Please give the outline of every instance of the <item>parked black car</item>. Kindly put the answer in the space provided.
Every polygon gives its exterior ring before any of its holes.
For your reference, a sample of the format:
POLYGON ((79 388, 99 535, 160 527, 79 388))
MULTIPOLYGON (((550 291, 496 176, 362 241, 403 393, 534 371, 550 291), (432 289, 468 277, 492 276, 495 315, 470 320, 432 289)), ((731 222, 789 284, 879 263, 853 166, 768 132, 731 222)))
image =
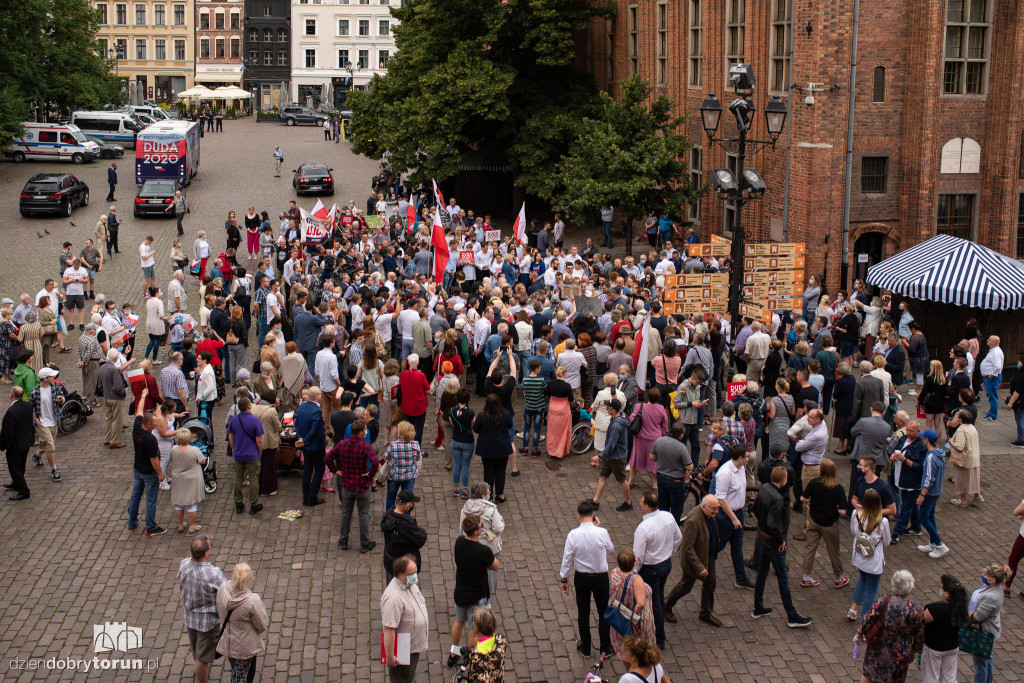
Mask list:
POLYGON ((302 106, 283 106, 279 111, 278 118, 291 126, 298 124, 314 124, 320 126, 328 119, 327 115, 302 106))
POLYGON ((183 188, 177 180, 150 180, 144 182, 139 188, 134 205, 134 217, 153 216, 153 215, 171 218, 175 215, 165 210, 171 205, 177 191, 183 188))
POLYGON ((123 157, 125 150, 122 145, 90 136, 85 136, 91 141, 95 142, 100 147, 100 158, 105 159, 111 159, 123 157))
POLYGON ((39 173, 29 179, 20 195, 19 209, 22 216, 27 216, 31 213, 55 213, 71 217, 74 206, 87 206, 89 202, 89 187, 70 173, 39 173))
POLYGON ((325 193, 329 195, 334 195, 332 169, 323 164, 303 164, 294 170, 293 185, 297 194, 312 194, 325 193))

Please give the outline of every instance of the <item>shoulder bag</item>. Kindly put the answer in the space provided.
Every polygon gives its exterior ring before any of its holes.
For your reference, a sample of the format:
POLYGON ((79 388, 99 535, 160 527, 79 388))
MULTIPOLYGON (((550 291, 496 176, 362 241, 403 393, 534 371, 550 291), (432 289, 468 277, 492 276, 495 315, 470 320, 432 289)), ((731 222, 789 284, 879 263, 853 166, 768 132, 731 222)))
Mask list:
POLYGON ((638 614, 635 609, 635 598, 633 608, 626 608, 623 604, 626 594, 631 585, 632 578, 638 574, 632 572, 624 582, 622 591, 618 600, 610 600, 603 616, 610 626, 623 636, 631 636, 641 620, 643 614, 638 614))
POLYGON ((216 652, 216 648, 219 643, 219 641, 223 635, 229 620, 234 610, 229 610, 225 617, 224 621, 221 626, 217 633, 214 645, 215 651, 215 659, 219 659, 223 657, 222 653, 216 652))
POLYGON ((994 641, 994 634, 980 630, 980 624, 972 624, 968 626, 960 629, 958 638, 960 651, 986 658, 991 658, 994 641))
POLYGON ((628 433, 633 436, 637 436, 641 431, 643 424, 643 406, 641 405, 638 411, 631 421, 628 427, 628 433))
POLYGON ((865 643, 870 646, 874 644, 876 640, 880 637, 883 629, 885 616, 889 605, 890 595, 886 594, 882 601, 883 605, 880 613, 876 619, 871 625, 863 634, 865 643))

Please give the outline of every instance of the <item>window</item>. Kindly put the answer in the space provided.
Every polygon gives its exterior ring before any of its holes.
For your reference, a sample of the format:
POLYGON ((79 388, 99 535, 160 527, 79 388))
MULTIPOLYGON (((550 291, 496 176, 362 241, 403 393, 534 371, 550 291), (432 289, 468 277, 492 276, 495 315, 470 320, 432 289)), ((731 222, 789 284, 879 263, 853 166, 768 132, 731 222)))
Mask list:
POLYGON ((287 51, 278 51, 278 66, 288 66, 288 55, 287 51))
MULTIPOLYGON (((288 38, 287 29, 278 29, 277 38, 279 42, 287 42, 288 38)), ((268 41, 270 40, 268 37, 268 41)))
POLYGON ((269 42, 273 41, 273 31, 270 29, 264 29, 263 36, 263 42, 269 42))
MULTIPOLYGON (((690 176, 691 188, 696 191, 703 187, 702 174, 702 149, 693 146, 690 151, 690 176)), ((701 204, 699 199, 688 206, 688 216, 691 221, 699 222, 700 218, 700 210, 701 204)))
POLYGON ((159 60, 166 60, 166 39, 155 39, 154 44, 154 59, 159 60))
POLYGON ((147 44, 145 39, 136 39, 135 44, 135 56, 136 60, 147 60, 147 44))
POLYGON ((208 38, 201 38, 200 41, 200 59, 210 59, 210 42, 208 38))
POLYGON ((248 39, 250 43, 255 43, 259 41, 259 31, 256 29, 250 29, 248 33, 248 39))
POLYGON ((316 68, 316 49, 305 49, 305 68, 316 68))
POLYGON ((241 47, 239 38, 233 37, 231 39, 230 56, 232 59, 236 59, 240 58, 241 47))
POLYGON ((936 234, 947 234, 970 240, 974 216, 974 204, 975 196, 970 194, 961 194, 959 195, 939 195, 938 200, 937 223, 936 234))
POLYGON ((209 12, 204 12, 200 14, 199 29, 202 30, 209 30, 210 26, 209 19, 209 12))
POLYGON ((258 63, 258 54, 256 50, 250 50, 248 60, 249 58, 250 63, 254 64, 258 63))
POLYGON ((689 0, 688 59, 688 66, 689 72, 688 83, 689 87, 700 87, 702 83, 702 68, 703 64, 702 49, 702 7, 701 0, 689 0))
POLYGON ((105 60, 109 57, 108 50, 108 43, 107 39, 97 39, 98 50, 98 54, 101 58, 105 60))
POLYGON ((115 46, 116 58, 122 60, 127 59, 127 39, 116 39, 115 46))
MULTIPOLYGON (((725 65, 726 73, 726 83, 729 84, 728 75, 730 67, 735 64, 744 63, 745 39, 745 0, 726 0, 726 61, 725 65)), ((725 86, 733 91, 733 87, 725 86)))
POLYGON ((613 19, 606 19, 606 43, 607 65, 607 83, 614 83, 615 77, 615 49, 615 24, 613 19))
POLYGON ((316 36, 316 19, 305 19, 305 35, 310 36, 316 36))
POLYGON ((127 4, 117 4, 115 7, 115 23, 118 25, 127 25, 127 4))
POLYGON ((357 65, 362 69, 368 68, 369 56, 369 50, 358 50, 358 56, 357 65))
POLYGON ((338 19, 338 36, 349 36, 349 20, 345 19, 338 19))
POLYGON ((156 4, 154 7, 154 25, 161 26, 166 25, 166 6, 163 4, 156 4))
POLYGON ((946 0, 946 24, 943 79, 943 92, 947 94, 984 94, 988 55, 988 0, 946 0))
POLYGON ((232 12, 230 18, 230 28, 234 30, 240 30, 240 12, 232 12))
POLYGON ((182 39, 176 39, 174 44, 175 46, 175 60, 182 61, 186 59, 186 41, 182 39))
POLYGON ((628 33, 629 31, 628 45, 630 68, 631 75, 636 75, 638 72, 639 50, 638 17, 638 9, 636 6, 628 7, 628 33))
POLYGON ((770 84, 772 91, 788 93, 790 82, 790 51, 792 26, 789 0, 773 0, 773 7, 771 17, 771 30, 770 47, 771 51, 770 84))
POLYGON ((98 14, 99 18, 98 23, 104 25, 108 23, 107 4, 98 4, 96 7, 98 14))
POLYGON ((338 69, 344 69, 349 61, 349 51, 346 49, 338 49, 338 69))
POLYGON ((263 61, 264 65, 269 66, 273 65, 273 53, 268 50, 264 52, 263 57, 263 61))
POLYGON ((383 6, 384 5, 389 5, 389 0, 379 0, 379 4, 383 6))
POLYGON ((225 28, 224 13, 222 12, 217 12, 215 15, 215 21, 214 25, 215 29, 219 30, 223 30, 225 28))
POLYGON ((215 58, 220 59, 224 59, 226 55, 225 54, 225 42, 224 38, 215 38, 215 58))
POLYGON ((388 36, 390 33, 390 21, 385 19, 379 21, 379 36, 388 36))
POLYGON ((269 5, 264 7, 263 15, 264 17, 268 17, 272 16, 272 10, 270 6, 269 5))
POLYGON ((887 175, 888 157, 863 157, 861 164, 861 192, 867 194, 884 194, 887 190, 887 175))
POLYGON ((135 26, 145 26, 147 22, 146 17, 147 13, 145 4, 135 4, 135 26))
POLYGON ((668 47, 668 37, 667 4, 661 3, 656 6, 657 28, 657 83, 660 85, 666 85, 667 81, 668 61, 667 57, 668 47))
POLYGON ((1019 197, 1019 203, 1017 221, 1016 241, 1015 250, 1015 257, 1018 259, 1024 259, 1024 192, 1019 197))
POLYGON ((378 50, 378 68, 382 70, 386 69, 388 59, 389 59, 389 50, 378 50))
POLYGON ((185 4, 174 4, 174 26, 186 26, 185 9, 185 4))
POLYGON ((872 101, 875 102, 885 102, 885 90, 886 68, 883 66, 877 66, 874 70, 873 90, 872 101))
POLYGON ((359 20, 358 25, 358 36, 369 36, 369 20, 359 20))
POLYGON ((369 4, 369 0, 359 0, 359 4, 362 5, 367 5, 369 4))

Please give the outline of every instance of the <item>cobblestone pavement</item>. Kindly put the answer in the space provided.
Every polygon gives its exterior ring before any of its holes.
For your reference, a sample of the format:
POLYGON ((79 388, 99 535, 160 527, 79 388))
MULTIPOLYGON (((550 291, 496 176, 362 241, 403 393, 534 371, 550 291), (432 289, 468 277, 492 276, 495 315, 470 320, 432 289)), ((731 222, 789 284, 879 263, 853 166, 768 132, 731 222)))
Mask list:
MULTIPOLYGON (((178 562, 188 554, 188 537, 174 533, 152 538, 125 529, 132 465, 131 450, 109 451, 101 447, 102 420, 97 416, 75 435, 58 439, 58 462, 65 480, 57 485, 29 462, 30 501, 0 504, 0 535, 4 549, 0 577, 0 652, 7 680, 192 680, 175 579, 178 562), (140 657, 148 671, 71 673, 45 670, 49 659, 93 659, 92 625, 121 621, 144 630, 144 645, 127 656, 140 657)), ((213 561, 228 571, 239 560, 251 563, 271 619, 267 651, 259 660, 260 681, 385 681, 379 658, 379 600, 383 581, 379 548, 368 556, 336 548, 340 512, 333 499, 296 522, 279 520, 277 514, 301 504, 299 473, 283 473, 278 496, 263 500, 267 508, 257 517, 233 514, 228 463, 218 437, 221 489, 200 506, 199 520, 213 541, 213 561)), ((520 460, 521 477, 508 479, 502 577, 494 600, 500 627, 511 642, 507 681, 580 681, 590 664, 575 652, 575 603, 558 591, 557 572, 565 533, 575 525, 574 504, 593 492, 596 476, 584 457, 572 457, 559 472, 547 471, 539 460, 520 460)), ((712 630, 697 620, 698 595, 690 595, 675 609, 680 623, 667 625, 666 668, 673 680, 759 680, 832 682, 856 679, 858 662, 850 658, 853 627, 844 620, 853 585, 838 591, 827 585, 827 557, 816 562, 817 589, 797 586, 803 545, 793 540, 790 552, 793 592, 798 609, 816 620, 809 630, 789 631, 780 616, 751 621, 752 593, 732 586, 730 561, 722 557, 716 610, 726 627, 712 630)), ((271 149, 281 143, 290 169, 301 161, 328 160, 340 182, 337 199, 364 203, 375 162, 350 156, 347 143, 326 145, 316 127, 288 128, 250 121, 226 122, 226 133, 204 137, 202 173, 188 193, 193 212, 186 218, 187 249, 199 227, 208 230, 217 249, 223 245, 221 226, 229 207, 242 214, 251 202, 275 215, 293 196, 288 177, 272 178, 271 149)), ((44 276, 53 276, 64 236, 79 250, 105 204, 105 162, 80 167, 2 163, 0 167, 6 247, 0 258, 0 296, 39 291, 44 276), (31 172, 59 168, 80 174, 92 187, 92 204, 67 219, 22 219, 17 215, 16 195, 31 172)), ((953 552, 931 561, 908 542, 887 550, 886 577, 899 568, 911 568, 918 582, 912 598, 925 603, 936 599, 939 574, 950 571, 974 588, 983 563, 1004 562, 1019 525, 1009 513, 1022 496, 1020 451, 1006 445, 1013 437, 1012 417, 1003 411, 999 424, 979 423, 983 438, 983 483, 987 504, 964 510, 942 503, 937 514, 940 531, 953 552)), ((450 478, 432 449, 416 487, 423 500, 415 514, 430 536, 423 554, 422 588, 431 609, 430 651, 418 681, 451 680, 451 671, 443 668, 451 621, 452 559, 461 501, 450 496, 450 478)), ((166 255, 175 233, 172 220, 136 220, 129 217, 134 188, 129 179, 116 194, 126 220, 119 254, 101 275, 99 291, 139 304, 141 278, 136 249, 145 233, 156 236, 162 286, 170 279, 166 255)), ((1022 679, 1021 599, 1014 596, 1004 607, 1002 639, 995 648, 998 680, 1022 679)), ((611 487, 600 516, 618 547, 630 545, 641 512, 612 512, 621 494, 611 487)), ((70 355, 57 355, 66 370, 61 379, 74 389, 81 385, 70 355)), ((158 522, 174 527, 169 497, 160 495, 158 522)), ((765 602, 781 613, 777 589, 770 579, 765 602)), ((379 494, 373 504, 373 535, 384 509, 379 494)), ((970 659, 961 657, 960 680, 970 677, 970 659)), ((131 159, 121 162, 121 178, 131 179, 131 159)), ((213 680, 226 680, 225 665, 214 665, 213 680)), ((195 281, 190 281, 190 309, 197 310, 195 281)), ((622 673, 622 663, 614 662, 606 675, 622 673)), ((473 481, 483 476, 478 461, 473 463, 473 481)))

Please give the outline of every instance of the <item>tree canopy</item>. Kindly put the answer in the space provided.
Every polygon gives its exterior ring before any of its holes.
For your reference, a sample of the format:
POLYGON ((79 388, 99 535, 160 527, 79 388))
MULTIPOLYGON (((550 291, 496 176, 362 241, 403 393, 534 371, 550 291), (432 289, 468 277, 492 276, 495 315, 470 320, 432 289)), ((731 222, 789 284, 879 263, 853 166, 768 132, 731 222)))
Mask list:
POLYGON ((369 91, 353 93, 350 100, 354 121, 354 151, 374 158, 391 151, 391 164, 400 172, 412 170, 413 182, 433 177, 440 181, 456 174, 461 154, 471 150, 481 150, 491 158, 505 158, 521 189, 540 196, 551 196, 557 187, 555 164, 575 134, 580 120, 596 105, 591 76, 575 65, 574 31, 585 29, 591 18, 613 12, 613 5, 600 6, 583 0, 411 0, 391 12, 402 23, 394 28, 397 54, 388 61, 388 74, 373 77, 369 91))
POLYGON ((650 212, 682 220, 685 205, 697 201, 706 189, 691 187, 686 158, 691 145, 681 131, 685 118, 672 116, 673 101, 665 95, 652 96, 652 87, 638 75, 623 82, 623 94, 619 101, 602 92, 599 105, 593 115, 582 119, 577 136, 569 144, 568 152, 557 164, 558 191, 551 198, 556 210, 562 210, 573 222, 586 223, 594 219, 600 207, 614 206, 620 217, 630 220, 646 217, 650 212))
POLYGON ((100 109, 121 101, 117 80, 111 72, 111 62, 99 53, 100 45, 96 38, 99 16, 97 10, 86 0, 19 0, 0 3, 0 61, 0 143, 6 144, 12 136, 20 132, 20 123, 31 117, 34 107, 44 116, 64 115, 75 109, 100 109))

